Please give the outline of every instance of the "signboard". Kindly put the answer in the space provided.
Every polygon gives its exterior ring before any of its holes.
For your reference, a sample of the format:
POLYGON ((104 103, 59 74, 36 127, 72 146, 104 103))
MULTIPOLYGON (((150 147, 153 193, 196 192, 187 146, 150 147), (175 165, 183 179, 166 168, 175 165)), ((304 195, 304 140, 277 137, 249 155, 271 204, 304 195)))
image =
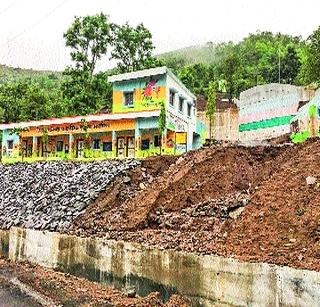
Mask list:
POLYGON ((176 144, 186 144, 187 142, 187 133, 185 132, 176 132, 175 140, 176 144))
POLYGON ((170 112, 167 111, 167 115, 166 120, 167 124, 167 128, 174 131, 179 132, 179 131, 183 132, 189 130, 187 129, 188 127, 187 122, 170 112))
MULTIPOLYGON (((82 127, 82 123, 76 123, 74 124, 67 124, 57 125, 32 127, 27 131, 23 131, 21 134, 22 137, 42 136, 45 128, 47 128, 47 133, 49 136, 53 136, 71 134, 81 134, 85 133, 82 127)), ((95 133, 112 131, 131 130, 135 129, 135 120, 114 120, 110 121, 88 122, 87 125, 88 129, 87 130, 88 133, 95 133)))

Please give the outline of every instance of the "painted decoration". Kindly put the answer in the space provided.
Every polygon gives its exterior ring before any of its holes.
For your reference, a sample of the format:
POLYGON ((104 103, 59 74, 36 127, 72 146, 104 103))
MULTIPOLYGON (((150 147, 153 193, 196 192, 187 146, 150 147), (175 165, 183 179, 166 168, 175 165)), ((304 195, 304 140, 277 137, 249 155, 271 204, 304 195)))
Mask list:
POLYGON ((186 121, 183 120, 169 111, 167 111, 166 116, 167 128, 173 131, 179 132, 184 132, 188 130, 188 126, 186 121))
POLYGON ((166 98, 166 93, 165 78, 161 76, 157 78, 151 77, 138 80, 124 81, 114 85, 113 94, 113 113, 138 112, 142 111, 155 110, 160 110, 161 104, 165 102, 166 98), (124 94, 128 92, 133 92, 134 101, 132 106, 125 106, 124 101, 124 94))

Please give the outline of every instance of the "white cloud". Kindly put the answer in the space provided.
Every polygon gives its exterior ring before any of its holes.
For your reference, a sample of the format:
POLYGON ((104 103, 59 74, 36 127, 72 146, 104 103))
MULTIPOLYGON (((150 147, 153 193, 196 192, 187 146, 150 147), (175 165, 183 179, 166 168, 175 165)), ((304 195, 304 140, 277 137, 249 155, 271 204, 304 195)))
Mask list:
POLYGON ((57 8, 64 0, 52 0, 48 1, 40 0, 0 0, 0 63, 18 67, 62 70, 69 61, 68 51, 64 47, 63 33, 72 22, 74 16, 92 14, 102 11, 110 16, 112 22, 123 23, 128 20, 132 25, 143 22, 153 33, 157 53, 209 41, 218 42, 231 40, 238 41, 250 33, 259 30, 269 30, 275 32, 281 32, 306 37, 319 26, 318 12, 320 8, 319 0, 293 1, 269 0, 233 0, 215 1, 211 0, 184 1, 164 0, 160 1, 130 0, 65 0, 64 4, 57 8), (44 17, 51 13, 47 18, 44 17))

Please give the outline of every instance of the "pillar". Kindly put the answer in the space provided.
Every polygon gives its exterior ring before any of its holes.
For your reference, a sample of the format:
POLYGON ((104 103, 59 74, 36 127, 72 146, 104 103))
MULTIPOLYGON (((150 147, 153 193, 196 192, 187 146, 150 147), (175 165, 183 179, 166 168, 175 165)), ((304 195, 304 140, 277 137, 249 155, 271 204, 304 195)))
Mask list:
POLYGON ((34 136, 32 138, 32 156, 36 156, 34 157, 38 156, 38 151, 37 153, 38 145, 38 137, 34 136))
POLYGON ((138 157, 139 155, 139 153, 141 149, 141 130, 136 125, 135 132, 135 156, 138 157))
POLYGON ((74 143, 74 135, 70 134, 69 135, 69 156, 73 158, 75 158, 74 143))
POLYGON ((116 131, 112 131, 112 149, 113 157, 116 157, 117 155, 117 133, 116 131))

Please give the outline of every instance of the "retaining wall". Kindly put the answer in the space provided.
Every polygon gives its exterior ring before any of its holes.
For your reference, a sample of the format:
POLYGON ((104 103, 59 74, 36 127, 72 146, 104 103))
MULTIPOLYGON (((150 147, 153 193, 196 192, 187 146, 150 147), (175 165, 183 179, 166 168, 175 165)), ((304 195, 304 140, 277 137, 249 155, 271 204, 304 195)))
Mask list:
MULTIPOLYGON (((9 242, 6 254, 12 261, 27 260, 33 263, 83 276, 97 281, 127 286, 132 285, 136 286, 138 294, 144 295, 152 291, 159 291, 165 300, 173 293, 179 293, 190 298, 193 306, 319 306, 320 298, 320 273, 306 270, 300 270, 261 263, 245 263, 232 259, 206 255, 202 256, 166 250, 148 249, 137 244, 81 238, 54 233, 16 228, 11 228, 9 232, 0 232, 0 242, 9 242)), ((0 248, 6 245, 0 244, 0 248)))

